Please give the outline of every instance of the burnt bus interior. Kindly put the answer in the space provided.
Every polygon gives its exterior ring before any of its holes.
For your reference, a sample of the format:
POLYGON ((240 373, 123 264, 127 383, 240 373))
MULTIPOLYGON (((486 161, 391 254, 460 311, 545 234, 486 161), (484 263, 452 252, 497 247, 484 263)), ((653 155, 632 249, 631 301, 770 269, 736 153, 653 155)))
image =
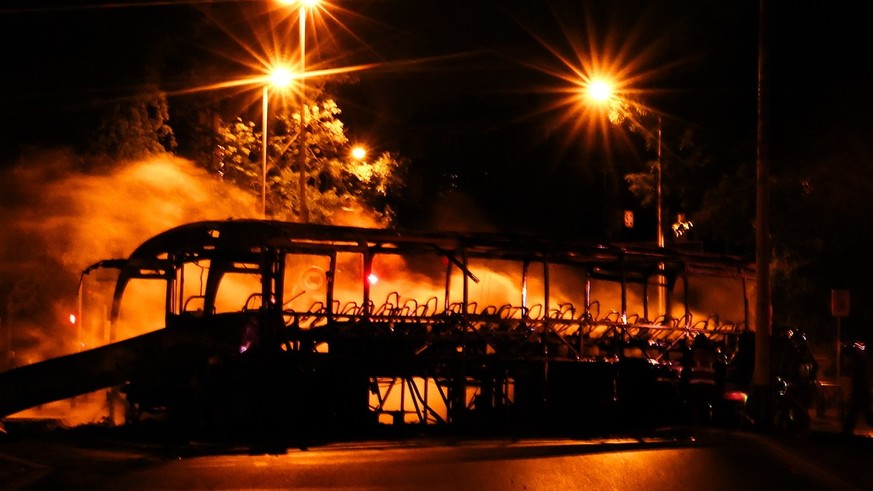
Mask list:
POLYGON ((88 269, 112 268, 118 271, 108 316, 109 340, 104 346, 0 374, 0 414, 106 387, 124 402, 129 423, 160 414, 182 427, 238 429, 242 431, 345 432, 377 427, 524 428, 572 431, 680 422, 685 412, 676 389, 681 349, 694 335, 705 334, 731 358, 749 322, 749 269, 737 259, 642 246, 601 245, 489 234, 431 233, 295 224, 275 221, 233 220, 186 224, 151 238, 124 260, 106 260, 88 269))

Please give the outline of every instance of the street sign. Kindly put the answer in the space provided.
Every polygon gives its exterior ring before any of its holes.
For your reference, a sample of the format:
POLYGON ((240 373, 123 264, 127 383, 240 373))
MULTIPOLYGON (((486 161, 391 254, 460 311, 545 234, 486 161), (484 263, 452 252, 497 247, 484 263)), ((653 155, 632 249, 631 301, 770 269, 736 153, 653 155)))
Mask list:
POLYGON ((845 317, 849 316, 850 306, 850 294, 849 290, 835 289, 831 291, 831 311, 833 317, 845 317))

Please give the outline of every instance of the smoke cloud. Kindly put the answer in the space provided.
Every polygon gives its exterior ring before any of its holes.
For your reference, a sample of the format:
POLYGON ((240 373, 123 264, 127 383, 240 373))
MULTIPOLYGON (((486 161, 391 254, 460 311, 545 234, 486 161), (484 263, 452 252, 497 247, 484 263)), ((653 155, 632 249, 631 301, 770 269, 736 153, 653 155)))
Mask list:
POLYGON ((75 306, 79 276, 84 268, 102 259, 126 257, 144 240, 169 228, 196 220, 239 218, 251 218, 260 214, 256 198, 218 180, 189 161, 168 155, 140 161, 121 162, 97 168, 68 150, 40 150, 29 153, 13 166, 0 173, 0 294, 2 321, 3 368, 29 363, 72 351, 77 344, 69 322, 69 314, 75 306))

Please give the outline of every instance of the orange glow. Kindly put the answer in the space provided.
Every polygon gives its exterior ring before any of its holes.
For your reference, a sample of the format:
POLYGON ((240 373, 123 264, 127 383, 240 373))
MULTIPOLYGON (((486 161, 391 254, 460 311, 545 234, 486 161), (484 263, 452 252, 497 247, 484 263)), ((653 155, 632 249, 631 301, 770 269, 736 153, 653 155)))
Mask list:
POLYGON ((75 314, 70 314, 69 317, 69 321, 71 325, 75 325, 77 321, 77 318, 75 314))
POLYGON ((366 157, 367 152, 365 148, 361 146, 355 146, 351 151, 351 157, 356 160, 360 161, 366 157))
POLYGON ((295 77, 293 73, 289 69, 280 66, 273 69, 270 73, 270 83, 273 87, 282 88, 287 87, 295 77))
POLYGON ((588 85, 586 93, 587 92, 588 97, 596 103, 603 103, 609 101, 613 96, 613 89, 612 85, 609 81, 602 79, 597 79, 591 81, 588 85))
MULTIPOLYGON (((432 415, 428 413, 420 406, 424 404, 443 420, 447 417, 448 409, 440 394, 440 389, 437 379, 430 378, 412 377, 408 379, 386 378, 373 379, 378 392, 370 392, 369 401, 370 410, 378 414, 379 424, 398 424, 419 423, 434 424, 438 422, 432 415), (416 400, 415 393, 426 396, 426 400, 416 400)), ((467 388, 466 403, 470 404, 476 394, 472 389, 467 388)))
POLYGON ((316 6, 319 2, 319 0, 279 0, 279 4, 280 3, 284 5, 298 5, 298 4, 302 7, 311 7, 316 6))
MULTIPOLYGON (((105 389, 77 396, 75 399, 59 400, 28 409, 8 417, 13 418, 49 420, 58 420, 65 426, 70 427, 94 423, 105 424, 110 417, 108 393, 105 389)), ((115 423, 119 424, 123 423, 124 410, 116 406, 114 411, 115 423)))

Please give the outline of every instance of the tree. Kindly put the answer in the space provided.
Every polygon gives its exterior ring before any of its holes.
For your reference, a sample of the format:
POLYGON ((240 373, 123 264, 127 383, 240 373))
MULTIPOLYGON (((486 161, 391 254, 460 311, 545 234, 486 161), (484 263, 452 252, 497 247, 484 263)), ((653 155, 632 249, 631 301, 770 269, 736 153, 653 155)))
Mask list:
MULTIPOLYGON (((659 164, 662 168, 662 202, 665 228, 673 225, 679 215, 694 223, 693 239, 710 250, 750 257, 754 250, 754 166, 750 160, 753 147, 748 142, 736 141, 721 144, 713 141, 713 135, 695 126, 681 127, 670 121, 663 121, 661 162, 655 159, 648 162, 646 171, 626 174, 625 178, 628 188, 643 206, 655 206, 657 202, 656 174, 659 164), (714 154, 711 148, 733 148, 732 152, 724 151, 714 154)), ((645 138, 647 148, 651 149, 658 145, 656 132, 638 130, 645 138)), ((630 128, 638 127, 639 123, 635 121, 630 128)))
POLYGON ((172 151, 176 144, 173 130, 167 123, 169 119, 169 110, 166 95, 158 90, 152 89, 134 97, 117 101, 112 104, 105 110, 92 138, 90 151, 94 154, 114 159, 126 160, 142 158, 151 155, 172 151))
MULTIPOLYGON (((851 289, 854 297, 866 298, 873 295, 865 284, 853 283, 853 277, 873 277, 873 268, 858 259, 866 256, 866 237, 873 236, 873 226, 866 222, 849 222, 861 210, 873 207, 865 197, 872 184, 862 152, 848 144, 838 151, 822 143, 822 147, 798 155, 780 154, 771 176, 771 282, 774 325, 785 325, 802 329, 815 341, 833 341, 828 308, 829 290, 835 288, 851 289)), ((698 128, 688 127, 678 140, 664 138, 664 195, 667 209, 683 210, 695 219, 694 237, 706 250, 741 256, 751 263, 754 259, 755 243, 755 171, 753 141, 720 142, 698 128), (728 149, 713 153, 712 148, 728 149)), ((651 203, 654 198, 653 179, 646 172, 625 176, 630 188, 643 203, 651 203)), ((864 302, 853 302, 853 316, 870 316, 864 302)), ((668 129, 663 135, 677 134, 668 129)))
POLYGON ((254 132, 254 123, 238 118, 229 124, 224 123, 220 124, 217 137, 216 152, 218 156, 217 166, 214 170, 222 180, 226 180, 234 183, 241 188, 252 192, 259 191, 261 184, 261 164, 258 158, 259 153, 257 147, 261 141, 260 136, 254 132))
MULTIPOLYGON (((305 190, 311 221, 317 223, 337 223, 343 210, 369 211, 382 226, 395 218, 396 204, 403 193, 406 161, 394 153, 384 151, 373 161, 355 161, 350 155, 350 145, 340 118, 341 110, 333 100, 328 98, 306 106, 306 143, 305 190)), ((301 112, 279 110, 268 126, 267 165, 267 215, 273 218, 285 220, 300 220, 300 156, 301 112)), ((218 136, 219 165, 217 171, 222 177, 255 194, 260 194, 262 174, 262 134, 256 133, 254 123, 238 119, 229 124, 221 123, 218 136)))
POLYGON ((377 215, 383 217, 389 221, 393 221, 396 217, 398 200, 401 196, 396 191, 401 190, 405 187, 407 163, 399 155, 389 152, 383 152, 373 161, 361 160, 352 162, 344 170, 343 174, 345 178, 347 188, 361 201, 368 204, 377 215))

